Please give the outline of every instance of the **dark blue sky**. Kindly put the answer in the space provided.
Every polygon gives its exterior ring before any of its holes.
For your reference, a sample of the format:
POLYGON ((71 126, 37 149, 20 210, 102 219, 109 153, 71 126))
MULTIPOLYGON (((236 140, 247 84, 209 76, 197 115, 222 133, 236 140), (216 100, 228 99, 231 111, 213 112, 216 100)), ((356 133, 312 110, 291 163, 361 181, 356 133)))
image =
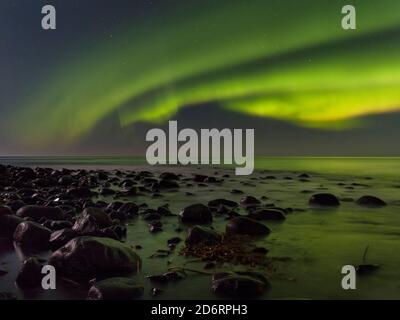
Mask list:
MULTIPOLYGON (((85 48, 89 48, 103 41, 111 43, 114 35, 121 32, 121 27, 129 24, 134 25, 135 19, 144 19, 164 16, 164 9, 180 2, 172 0, 120 0, 116 1, 104 0, 1 0, 0 5, 0 155, 86 154, 128 154, 143 155, 146 145, 144 136, 147 130, 156 125, 142 122, 122 128, 119 123, 117 114, 109 114, 96 124, 94 128, 74 143, 67 146, 54 143, 47 146, 21 144, 15 137, 25 135, 25 128, 21 126, 10 126, 7 119, 18 110, 21 99, 34 91, 37 84, 43 82, 44 76, 52 73, 55 66, 63 65, 65 61, 79 61, 84 54, 85 48), (41 29, 41 7, 47 4, 53 4, 57 10, 57 31, 45 31, 41 29)), ((396 113, 365 116, 366 121, 364 126, 339 131, 306 128, 281 120, 275 120, 232 112, 220 107, 217 103, 209 102, 203 105, 182 109, 173 117, 178 120, 182 127, 207 128, 211 126, 219 128, 256 128, 256 153, 272 155, 353 156, 385 156, 400 155, 398 147, 400 115, 396 113)), ((34 118, 34 126, 41 127, 41 121, 34 118)), ((297 12, 299 18, 303 12, 297 12)))

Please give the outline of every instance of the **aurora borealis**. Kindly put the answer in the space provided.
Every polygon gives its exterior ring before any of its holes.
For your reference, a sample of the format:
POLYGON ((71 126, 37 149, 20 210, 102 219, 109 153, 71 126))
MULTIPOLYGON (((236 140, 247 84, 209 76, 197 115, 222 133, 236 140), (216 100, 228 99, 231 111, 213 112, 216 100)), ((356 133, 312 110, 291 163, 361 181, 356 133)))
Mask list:
MULTIPOLYGON (((62 47, 57 49, 56 57, 43 68, 38 81, 31 84, 26 94, 20 96, 15 92, 16 97, 2 121, 9 132, 18 127, 15 139, 22 145, 70 145, 91 132, 98 123, 112 114, 117 114, 122 128, 141 122, 160 123, 172 118, 181 108, 214 103, 227 111, 251 116, 287 121, 297 126, 333 130, 344 130, 358 124, 358 117, 400 110, 400 2, 391 0, 374 1, 368 0, 351 1, 357 10, 357 30, 342 30, 341 25, 341 7, 348 2, 333 0, 278 1, 262 0, 226 0, 179 1, 165 0, 152 2, 141 14, 118 23, 107 42, 93 31, 90 37, 77 34, 75 43, 63 54, 62 47)), ((74 18, 70 16, 71 22, 66 19, 57 22, 59 27, 68 30, 67 23, 74 23, 74 18)), ((93 14, 108 14, 105 10, 93 14)))

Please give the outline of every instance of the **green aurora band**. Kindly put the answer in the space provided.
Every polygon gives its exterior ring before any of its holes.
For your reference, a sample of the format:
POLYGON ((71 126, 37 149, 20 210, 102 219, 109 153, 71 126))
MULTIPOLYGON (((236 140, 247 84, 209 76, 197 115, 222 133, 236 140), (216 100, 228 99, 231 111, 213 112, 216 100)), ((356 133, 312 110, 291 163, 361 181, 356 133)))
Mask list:
POLYGON ((351 1, 357 10, 357 30, 342 30, 341 25, 341 8, 347 2, 332 0, 281 1, 257 0, 246 1, 232 0, 163 1, 163 7, 148 13, 145 19, 134 21, 120 28, 120 34, 114 34, 112 41, 79 47, 76 57, 53 67, 51 72, 36 87, 33 94, 22 100, 9 124, 26 128, 23 143, 38 144, 70 144, 89 132, 103 119, 118 111, 121 127, 141 121, 158 123, 170 119, 181 107, 209 103, 216 103, 226 109, 251 115, 285 120, 304 126, 333 129, 356 125, 358 116, 400 110, 400 1, 386 0, 365 0, 351 1))

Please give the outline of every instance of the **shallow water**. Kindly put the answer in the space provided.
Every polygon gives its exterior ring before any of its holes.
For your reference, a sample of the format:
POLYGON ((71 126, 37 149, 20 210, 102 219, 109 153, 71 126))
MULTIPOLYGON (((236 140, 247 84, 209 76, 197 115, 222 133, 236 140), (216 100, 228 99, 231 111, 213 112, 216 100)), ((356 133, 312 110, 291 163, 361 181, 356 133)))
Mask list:
MULTIPOLYGON (((242 195, 232 195, 229 191, 235 188, 257 197, 268 196, 264 203, 273 203, 280 207, 290 207, 303 210, 288 214, 285 222, 266 222, 272 231, 269 236, 258 241, 260 246, 268 247, 270 257, 291 257, 289 261, 281 262, 277 265, 282 276, 274 276, 270 279, 272 288, 260 298, 263 299, 400 299, 400 278, 398 270, 400 263, 400 217, 399 174, 400 158, 258 158, 257 171, 250 177, 235 177, 231 169, 219 169, 219 175, 229 172, 232 176, 221 185, 210 184, 206 187, 189 188, 195 195, 187 196, 182 192, 165 192, 163 198, 150 200, 146 197, 134 197, 138 204, 146 202, 151 209, 168 202, 172 212, 176 213, 189 204, 199 202, 206 203, 212 199, 223 198, 239 201, 242 195), (352 202, 342 201, 339 209, 313 209, 308 206, 309 195, 318 192, 330 192, 341 198, 356 198, 368 194, 381 197, 388 203, 387 207, 376 209, 363 208, 352 202), (346 264, 361 264, 365 246, 369 246, 365 262, 380 265, 380 269, 369 275, 357 277, 357 290, 342 290, 341 285, 341 268, 346 264), (296 175, 305 171, 311 175, 310 182, 300 182, 296 175), (277 179, 258 180, 267 175, 274 175, 277 179), (242 185, 245 180, 254 185, 242 185), (294 180, 285 180, 288 175, 294 180), (361 185, 351 186, 353 182, 361 185), (341 181, 347 185, 340 186, 341 181)), ((148 258, 158 249, 167 249, 166 240, 177 234, 173 231, 179 224, 176 217, 163 218, 164 232, 150 235, 146 222, 139 218, 131 222, 128 231, 127 243, 134 245, 139 244, 144 248, 137 251, 143 260, 143 268, 138 276, 145 286, 144 299, 155 299, 148 293, 153 286, 143 276, 165 272, 169 266, 181 265, 187 260, 177 254, 164 258, 148 258)), ((0 263, 9 273, 0 278, 0 291, 16 291, 20 298, 38 299, 43 298, 85 298, 86 289, 71 289, 59 284, 58 290, 46 292, 39 290, 31 292, 18 292, 13 282, 18 271, 21 258, 11 246, 0 245, 0 263)), ((157 299, 217 299, 210 289, 210 276, 192 274, 187 279, 160 287, 166 290, 157 299)), ((85 163, 79 161, 63 162, 59 158, 56 164, 48 159, 42 162, 35 159, 34 164, 25 158, 25 165, 97 167, 125 167, 130 165, 120 160, 119 165, 112 161, 99 163, 94 159, 85 163)), ((211 173, 216 170, 208 168, 175 168, 167 170, 189 173, 211 173)), ((226 222, 223 218, 216 218, 213 225, 216 229, 223 230, 226 222)), ((204 263, 189 263, 187 267, 202 270, 204 263)), ((156 171, 167 171, 166 168, 151 168, 156 171)), ((184 239, 186 234, 184 230, 179 236, 184 239)), ((140 160, 133 165, 142 167, 140 160)), ((249 267, 234 266, 241 270, 249 267)), ((47 253, 41 253, 45 258, 47 253)))

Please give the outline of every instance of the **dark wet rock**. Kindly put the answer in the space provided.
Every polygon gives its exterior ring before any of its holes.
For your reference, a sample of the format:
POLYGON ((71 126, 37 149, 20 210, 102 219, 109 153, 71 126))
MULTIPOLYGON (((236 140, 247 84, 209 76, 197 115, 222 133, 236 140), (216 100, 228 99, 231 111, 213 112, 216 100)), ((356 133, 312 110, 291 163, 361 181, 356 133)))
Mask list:
POLYGON ((64 220, 54 221, 50 220, 46 220, 44 224, 42 225, 54 231, 63 229, 68 228, 72 228, 73 224, 71 221, 64 220))
POLYGON ((375 264, 363 264, 356 266, 356 273, 359 275, 366 275, 372 273, 376 271, 380 268, 380 266, 375 264))
POLYGON ((0 206, 0 216, 7 215, 12 215, 13 213, 11 209, 9 207, 5 206, 0 206))
POLYGON ((66 175, 61 177, 58 179, 58 184, 65 186, 68 186, 72 184, 74 180, 73 179, 70 175, 66 175))
POLYGON ((270 176, 265 176, 264 179, 269 180, 276 180, 277 179, 276 176, 268 175, 270 176))
POLYGON ((246 197, 242 197, 240 201, 240 204, 244 206, 252 206, 257 205, 261 203, 259 200, 252 196, 244 196, 246 197))
POLYGON ((108 227, 106 228, 100 229, 95 235, 95 236, 100 237, 110 238, 116 240, 121 240, 120 238, 114 230, 113 227, 108 227))
POLYGON ((298 178, 306 178, 306 179, 311 177, 306 173, 301 173, 303 174, 298 175, 298 178))
POLYGON ((111 203, 106 207, 106 210, 111 211, 116 211, 120 209, 124 204, 123 202, 119 201, 115 201, 111 203))
POLYGON ((75 238, 62 247, 51 255, 48 263, 56 268, 58 275, 78 281, 87 281, 94 278, 103 278, 109 276, 122 276, 126 274, 138 272, 141 265, 140 257, 127 245, 113 239, 85 236, 75 238))
MULTIPOLYGON (((124 197, 134 196, 138 194, 138 187, 132 187, 130 188, 124 189, 120 191, 117 195, 117 196, 124 197)), ((144 192, 148 192, 150 191, 143 187, 142 186, 139 190, 144 192)))
POLYGON ((200 223, 198 224, 208 223, 212 222, 212 214, 208 207, 202 204, 194 204, 185 208, 181 211, 179 215, 182 222, 185 223, 200 223))
POLYGON ((21 247, 27 247, 31 248, 44 249, 48 248, 50 236, 52 234, 51 230, 37 223, 29 221, 27 221, 19 224, 16 228, 13 237, 14 241, 21 247))
POLYGON ((200 175, 198 174, 194 176, 193 181, 198 182, 204 182, 208 177, 204 175, 200 175))
POLYGON ((161 206, 159 207, 158 207, 156 211, 158 211, 156 212, 162 216, 169 216, 171 215, 171 211, 165 206, 161 206))
POLYGON ((143 218, 144 220, 149 221, 155 220, 159 220, 161 219, 161 215, 159 213, 155 212, 151 212, 146 214, 145 215, 143 218))
POLYGON ((165 172, 160 175, 160 179, 171 180, 179 180, 179 176, 173 173, 169 172, 165 172))
POLYGON ((240 190, 236 189, 232 189, 231 192, 233 194, 243 194, 244 192, 240 190))
POLYGON ((0 236, 8 238, 12 238, 15 230, 20 223, 24 221, 22 218, 14 215, 0 215, 0 236))
POLYGON ((159 188, 164 189, 172 189, 179 188, 179 184, 174 180, 161 179, 158 183, 159 188))
POLYGON ((7 173, 7 167, 4 165, 0 164, 0 175, 3 175, 7 173))
POLYGON ((107 180, 108 178, 108 173, 103 171, 99 171, 97 174, 98 181, 99 180, 107 180))
POLYGON ((65 219, 65 216, 63 210, 58 207, 49 207, 33 205, 28 205, 20 208, 17 212, 17 216, 24 217, 28 217, 33 219, 33 220, 37 221, 41 218, 44 218, 54 220, 61 220, 65 219))
POLYGON ((125 226, 117 225, 116 226, 108 227, 117 235, 118 239, 120 239, 121 240, 127 236, 127 228, 125 226))
POLYGON ((238 207, 238 203, 237 203, 234 201, 223 199, 216 199, 208 202, 208 206, 211 207, 219 207, 221 205, 229 207, 238 207))
POLYGON ((101 229, 106 228, 112 226, 112 222, 108 215, 100 208, 93 207, 89 207, 84 209, 84 210, 78 217, 72 229, 78 232, 83 235, 93 235, 97 233, 101 229))
POLYGON ((386 206, 386 202, 385 202, 379 198, 374 196, 367 195, 359 198, 356 202, 359 205, 366 207, 381 207, 386 206))
POLYGON ((146 277, 149 281, 157 283, 166 283, 170 280, 164 275, 151 275, 146 277))
POLYGON ((56 250, 63 246, 71 240, 80 235, 75 231, 69 228, 64 228, 66 229, 58 230, 56 231, 51 234, 49 241, 49 246, 52 250, 56 250))
POLYGON ((100 281, 94 281, 88 293, 87 300, 131 300, 140 297, 143 293, 144 289, 142 285, 135 280, 130 278, 114 277, 115 278, 110 278, 100 281))
POLYGON ((269 228, 262 224, 252 219, 245 217, 236 217, 229 221, 226 226, 226 231, 227 233, 236 234, 243 234, 257 236, 268 235, 270 232, 269 228))
POLYGON ((228 297, 237 298, 248 298, 258 296, 262 294, 269 286, 269 282, 263 275, 251 272, 236 273, 230 272, 224 272, 222 273, 218 273, 213 275, 212 284, 212 289, 216 294, 228 297))
POLYGON ((68 194, 66 195, 70 195, 76 198, 88 198, 92 196, 92 191, 87 187, 75 187, 68 189, 66 193, 68 194))
POLYGON ((201 244, 214 245, 220 243, 222 239, 222 235, 215 231, 210 228, 201 226, 195 226, 190 229, 189 228, 188 236, 185 241, 187 245, 196 245, 201 244))
POLYGON ((261 221, 262 220, 285 220, 286 218, 282 211, 274 209, 262 209, 249 213, 248 217, 253 219, 261 221))
POLYGON ((37 258, 31 257, 24 261, 16 279, 16 283, 20 289, 33 289, 41 285, 41 283, 43 276, 41 272, 42 270, 42 266, 37 258))
MULTIPOLYGON (((219 205, 217 209, 217 213, 220 214, 228 214, 231 210, 227 208, 227 207, 223 205, 219 205)), ((214 209, 215 211, 215 208, 211 208, 214 209)))
POLYGON ((120 213, 121 212, 127 213, 129 217, 133 217, 138 214, 139 208, 135 203, 131 202, 128 202, 123 204, 117 209, 120 213))
POLYGON ((146 277, 148 280, 154 283, 164 283, 173 282, 181 280, 185 278, 185 276, 182 272, 176 271, 169 271, 161 275, 151 275, 146 277))
POLYGON ((182 240, 182 239, 178 237, 174 237, 169 239, 168 238, 167 243, 168 245, 172 244, 176 244, 175 245, 181 242, 182 240))
POLYGON ((204 181, 204 182, 209 183, 216 183, 219 181, 214 177, 207 177, 204 181))
POLYGON ((151 224, 150 223, 149 228, 150 233, 155 233, 162 232, 163 230, 161 226, 153 224, 151 224))
POLYGON ((337 197, 332 194, 328 193, 321 193, 317 194, 314 194, 309 200, 309 205, 314 206, 320 206, 335 207, 340 205, 340 203, 337 197))
POLYGON ((167 278, 168 281, 172 282, 181 280, 185 278, 185 276, 182 272, 176 271, 169 271, 163 274, 163 276, 167 278))
POLYGON ((16 212, 21 208, 26 205, 22 200, 10 200, 6 202, 6 206, 10 207, 13 212, 16 212))

